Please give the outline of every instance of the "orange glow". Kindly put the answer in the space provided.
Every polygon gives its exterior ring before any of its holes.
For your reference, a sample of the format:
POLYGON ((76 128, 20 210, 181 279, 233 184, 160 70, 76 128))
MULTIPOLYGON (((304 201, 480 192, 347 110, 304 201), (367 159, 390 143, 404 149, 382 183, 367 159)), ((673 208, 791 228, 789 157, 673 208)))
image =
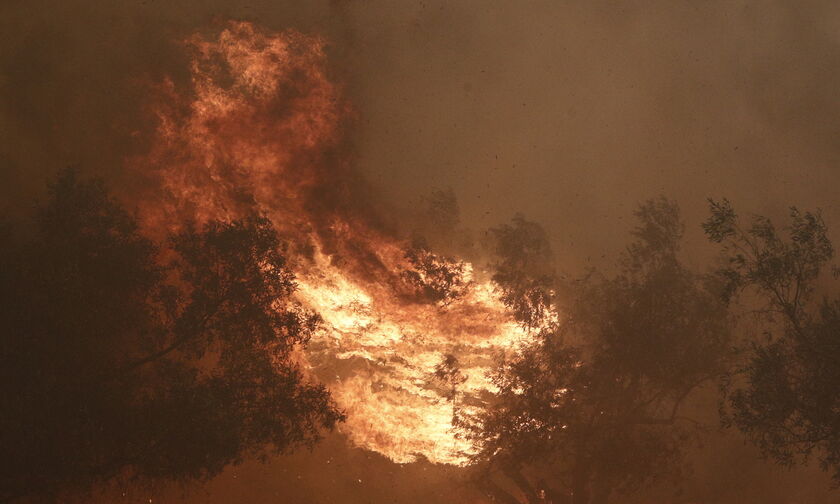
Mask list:
POLYGON ((342 133, 350 113, 339 88, 328 80, 323 40, 294 32, 266 33, 247 23, 231 23, 214 38, 193 37, 186 42, 192 56, 190 89, 180 90, 171 82, 164 83, 154 110, 158 123, 148 154, 129 163, 149 181, 150 193, 138 195, 144 223, 151 231, 174 228, 183 220, 234 219, 257 209, 271 219, 280 234, 290 243, 289 258, 298 280, 297 302, 320 313, 325 321, 306 351, 306 366, 327 385, 349 418, 341 428, 356 445, 384 454, 397 463, 411 462, 421 456, 435 463, 464 464, 470 447, 452 432, 452 405, 445 396, 445 386, 433 379, 434 369, 448 353, 457 356, 466 380, 458 388, 462 398, 491 387, 485 375, 499 352, 510 351, 531 334, 515 322, 498 298, 493 285, 466 263, 449 261, 427 252, 418 259, 435 268, 451 266, 454 280, 444 300, 423 298, 415 289, 435 280, 406 256, 407 242, 374 226, 354 189, 361 183, 342 147, 342 133))

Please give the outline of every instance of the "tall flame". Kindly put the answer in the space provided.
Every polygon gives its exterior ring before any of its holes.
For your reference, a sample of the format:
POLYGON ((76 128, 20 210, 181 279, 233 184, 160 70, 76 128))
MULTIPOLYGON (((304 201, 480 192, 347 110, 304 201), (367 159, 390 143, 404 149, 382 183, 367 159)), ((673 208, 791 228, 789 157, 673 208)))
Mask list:
POLYGON ((212 39, 197 35, 185 41, 189 50, 191 81, 188 89, 178 89, 170 80, 160 85, 161 97, 153 106, 158 122, 147 155, 130 160, 131 166, 150 181, 151 193, 140 196, 142 217, 149 229, 169 229, 185 218, 197 220, 237 218, 255 211, 265 214, 290 244, 290 260, 298 279, 297 301, 323 315, 324 323, 307 349, 306 358, 313 372, 328 385, 349 419, 342 428, 353 442, 402 463, 424 457, 434 463, 464 464, 471 448, 452 431, 452 397, 434 375, 435 368, 448 355, 456 355, 462 368, 461 397, 473 396, 492 387, 485 376, 497 352, 510 350, 529 333, 515 322, 498 298, 491 282, 479 280, 471 264, 444 259, 427 252, 422 258, 409 255, 407 242, 381 229, 358 199, 363 183, 344 153, 342 136, 350 111, 338 87, 327 78, 324 40, 295 32, 267 33, 246 22, 231 22, 212 39), (434 285, 434 271, 450 272, 442 287, 434 285), (438 297, 423 294, 431 288, 438 297))

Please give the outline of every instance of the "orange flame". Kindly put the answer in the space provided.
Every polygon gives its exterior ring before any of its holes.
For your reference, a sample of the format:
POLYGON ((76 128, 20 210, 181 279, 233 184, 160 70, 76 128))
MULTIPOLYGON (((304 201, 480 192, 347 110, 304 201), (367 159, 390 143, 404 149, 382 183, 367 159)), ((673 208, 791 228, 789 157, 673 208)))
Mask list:
POLYGON ((153 192, 140 196, 142 218, 150 229, 170 229, 183 220, 233 219, 255 211, 266 214, 291 245, 290 259, 298 279, 297 302, 322 314, 325 322, 307 349, 306 359, 313 372, 328 384, 338 404, 347 411, 348 420, 342 428, 353 442, 404 464, 421 456, 435 463, 464 464, 471 448, 452 431, 452 406, 443 387, 431 377, 446 354, 457 355, 465 378, 458 391, 466 397, 492 387, 485 375, 496 353, 512 349, 530 333, 514 322, 488 281, 478 281, 471 264, 447 262, 433 255, 421 258, 434 268, 452 265, 458 294, 446 300, 417 299, 405 274, 414 271, 413 282, 424 285, 432 280, 406 256, 407 243, 377 228, 354 196, 362 183, 342 151, 342 131, 350 113, 339 88, 328 80, 323 39, 294 32, 266 33, 248 23, 232 22, 213 39, 195 36, 186 41, 192 57, 190 89, 180 90, 170 81, 161 86, 162 98, 153 108, 159 121, 147 155, 130 161, 131 167, 149 179, 153 192))

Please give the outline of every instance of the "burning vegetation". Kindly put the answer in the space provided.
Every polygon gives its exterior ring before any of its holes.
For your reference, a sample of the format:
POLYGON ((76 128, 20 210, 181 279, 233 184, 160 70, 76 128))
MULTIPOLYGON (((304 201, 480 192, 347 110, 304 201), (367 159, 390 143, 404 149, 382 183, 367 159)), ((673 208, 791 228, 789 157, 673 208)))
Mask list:
MULTIPOLYGON (((353 445, 379 453, 396 464, 418 462, 465 467, 479 502, 604 504, 664 480, 676 481, 704 421, 691 416, 690 400, 724 382, 724 417, 782 463, 815 454, 836 473, 840 453, 832 384, 837 384, 836 301, 813 310, 814 285, 833 252, 820 215, 793 211, 788 241, 765 218, 743 231, 729 203, 713 203, 705 229, 712 242, 725 244, 726 266, 709 274, 695 273, 680 260, 683 221, 676 203, 661 197, 639 205, 632 240, 612 274, 594 272, 573 282, 559 278, 545 231, 521 216, 486 233, 487 261, 471 261, 438 250, 385 217, 367 198, 374 193, 357 170, 346 136, 355 114, 328 72, 324 39, 291 31, 272 34, 246 22, 230 22, 217 32, 193 35, 182 43, 190 58, 188 83, 159 82, 147 107, 156 129, 140 133, 148 149, 125 160, 134 183, 111 196, 101 184, 80 180, 72 169, 58 177, 30 235, 9 231, 1 280, 8 301, 1 312, 11 335, 0 356, 5 381, 23 396, 3 398, 2 444, 17 463, 2 472, 2 500, 62 498, 117 478, 182 481, 212 477, 231 464, 314 444, 326 430, 339 429, 353 445), (750 291, 776 319, 766 325, 780 333, 768 343, 746 345, 735 337, 732 303, 737 294, 750 291)), ((457 216, 454 196, 436 195, 440 224, 452 230, 457 216)))
POLYGON ((152 234, 191 222, 238 219, 252 215, 263 215, 289 244, 288 257, 297 282, 295 299, 304 307, 322 315, 323 321, 304 353, 307 367, 328 386, 339 407, 348 414, 342 429, 357 445, 379 452, 402 464, 421 457, 436 463, 464 464, 472 447, 453 430, 451 407, 429 378, 445 354, 457 355, 467 378, 465 391, 475 395, 492 387, 486 376, 498 352, 506 352, 551 318, 546 311, 523 327, 509 311, 496 285, 465 262, 440 255, 389 230, 357 198, 363 183, 343 149, 341 135, 350 110, 337 87, 327 79, 323 40, 294 33, 267 34, 246 23, 233 23, 210 39, 197 36, 186 41, 192 56, 190 89, 178 90, 167 84, 153 112, 160 118, 148 155, 130 162, 135 170, 150 180, 151 195, 136 201, 143 224, 152 234))

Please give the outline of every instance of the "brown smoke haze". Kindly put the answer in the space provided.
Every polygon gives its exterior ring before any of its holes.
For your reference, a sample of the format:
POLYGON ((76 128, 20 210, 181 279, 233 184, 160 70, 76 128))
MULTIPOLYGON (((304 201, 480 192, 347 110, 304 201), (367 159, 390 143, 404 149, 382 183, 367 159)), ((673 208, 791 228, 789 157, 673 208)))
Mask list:
MULTIPOLYGON (((0 5, 0 211, 13 214, 30 208, 54 174, 69 165, 104 178, 122 193, 144 189, 136 174, 126 169, 127 161, 148 152, 155 119, 148 109, 150 88, 168 78, 183 89, 191 78, 182 40, 194 33, 214 33, 231 19, 252 22, 269 31, 295 30, 325 39, 328 71, 351 108, 339 148, 363 177, 364 211, 382 210, 381 226, 399 229, 433 190, 451 188, 458 200, 462 230, 480 242, 483 231, 520 213, 546 228, 560 271, 572 278, 591 266, 611 265, 627 244, 637 203, 662 194, 679 202, 686 224, 686 257, 690 264, 706 268, 712 253, 699 225, 707 213, 707 198, 729 197, 742 211, 782 216, 789 205, 821 210, 835 238, 840 236, 840 207, 836 204, 840 167, 840 4, 829 1, 752 1, 538 2, 341 0, 301 2, 278 0, 139 1, 5 0, 0 5)), ((464 469, 426 462, 396 464, 376 453, 354 447, 338 432, 310 451, 279 457, 264 465, 248 462, 204 483, 175 488, 131 488, 104 492, 100 502, 170 502, 410 503, 485 502, 467 483, 464 469)), ((686 482, 687 493, 710 503, 822 503, 836 498, 829 478, 814 467, 786 470, 764 461, 737 433, 713 430, 691 457, 693 469, 686 482)), ((706 400, 694 408, 716 426, 717 402, 711 389, 706 400)), ((660 502, 655 488, 642 502, 660 502)))

